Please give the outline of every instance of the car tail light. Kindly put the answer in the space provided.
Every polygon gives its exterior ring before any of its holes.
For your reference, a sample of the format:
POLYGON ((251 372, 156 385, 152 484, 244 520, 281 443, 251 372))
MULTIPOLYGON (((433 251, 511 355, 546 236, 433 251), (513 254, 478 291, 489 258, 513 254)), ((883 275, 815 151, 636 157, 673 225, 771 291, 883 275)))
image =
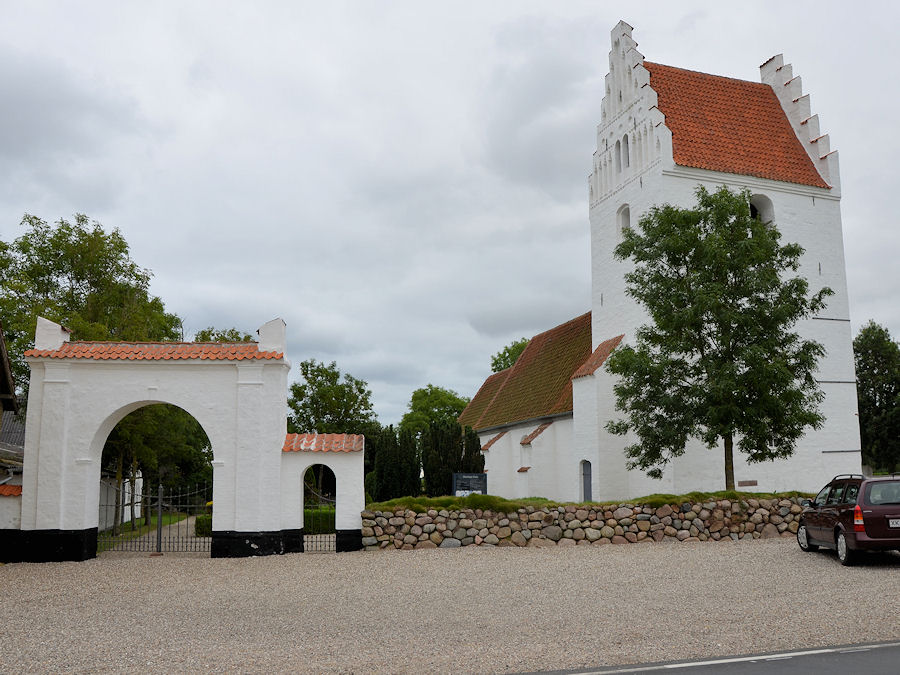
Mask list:
POLYGON ((854 512, 854 532, 864 532, 865 529, 862 511, 860 505, 856 505, 854 512))

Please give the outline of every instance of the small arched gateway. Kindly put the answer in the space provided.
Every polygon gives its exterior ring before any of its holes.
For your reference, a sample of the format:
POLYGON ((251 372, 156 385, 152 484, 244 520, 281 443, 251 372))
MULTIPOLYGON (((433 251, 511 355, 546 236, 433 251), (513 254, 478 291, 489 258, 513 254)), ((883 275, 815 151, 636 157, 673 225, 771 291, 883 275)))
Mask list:
MULTIPOLYGON (((204 428, 213 453, 213 490, 212 557, 238 557, 303 551, 303 505, 296 472, 304 462, 288 449, 286 437, 288 362, 285 358, 285 323, 277 318, 259 328, 259 343, 143 343, 69 342, 69 332, 58 324, 39 318, 34 348, 25 354, 31 368, 27 413, 20 530, 0 530, 0 548, 6 561, 84 560, 96 556, 101 452, 109 433, 125 415, 148 404, 169 403, 186 410, 204 428)), ((342 550, 361 549, 359 514, 364 507, 362 443, 355 442, 348 452, 323 452, 313 448, 295 448, 316 453, 313 462, 329 465, 336 475, 341 508, 337 518, 342 550)))

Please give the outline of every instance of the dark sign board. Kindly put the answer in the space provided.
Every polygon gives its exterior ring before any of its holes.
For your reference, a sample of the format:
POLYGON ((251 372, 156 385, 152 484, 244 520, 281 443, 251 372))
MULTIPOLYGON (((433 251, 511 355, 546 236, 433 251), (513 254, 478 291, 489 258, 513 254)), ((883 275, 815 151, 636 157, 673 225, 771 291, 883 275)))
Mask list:
POLYGON ((454 473, 452 483, 454 496, 467 496, 474 493, 481 494, 487 494, 487 473, 454 473))

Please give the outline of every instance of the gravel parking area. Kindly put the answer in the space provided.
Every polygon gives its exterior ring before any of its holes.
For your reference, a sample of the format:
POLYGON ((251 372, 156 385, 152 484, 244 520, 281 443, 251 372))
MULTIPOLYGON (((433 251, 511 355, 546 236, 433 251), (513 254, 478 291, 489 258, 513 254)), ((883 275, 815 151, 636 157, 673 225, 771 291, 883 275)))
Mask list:
POLYGON ((792 539, 746 542, 543 548, 484 548, 332 554, 299 554, 248 559, 107 556, 83 563, 0 565, 0 672, 97 671, 163 671, 473 673, 545 670, 737 654, 900 638, 900 554, 872 555, 862 567, 843 568, 831 553, 803 554, 792 539))

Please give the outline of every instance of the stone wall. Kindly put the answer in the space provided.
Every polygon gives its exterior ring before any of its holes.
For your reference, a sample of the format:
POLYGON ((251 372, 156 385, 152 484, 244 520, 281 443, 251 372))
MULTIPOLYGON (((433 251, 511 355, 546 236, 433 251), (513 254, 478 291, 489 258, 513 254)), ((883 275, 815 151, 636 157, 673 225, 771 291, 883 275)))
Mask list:
POLYGON ((794 537, 802 509, 799 498, 781 499, 713 500, 700 503, 685 503, 655 507, 624 503, 610 506, 576 505, 537 508, 530 506, 508 513, 476 509, 412 511, 362 511, 362 542, 366 550, 395 549, 450 548, 473 545, 488 546, 521 546, 596 545, 650 542, 711 541, 785 537, 794 537))

